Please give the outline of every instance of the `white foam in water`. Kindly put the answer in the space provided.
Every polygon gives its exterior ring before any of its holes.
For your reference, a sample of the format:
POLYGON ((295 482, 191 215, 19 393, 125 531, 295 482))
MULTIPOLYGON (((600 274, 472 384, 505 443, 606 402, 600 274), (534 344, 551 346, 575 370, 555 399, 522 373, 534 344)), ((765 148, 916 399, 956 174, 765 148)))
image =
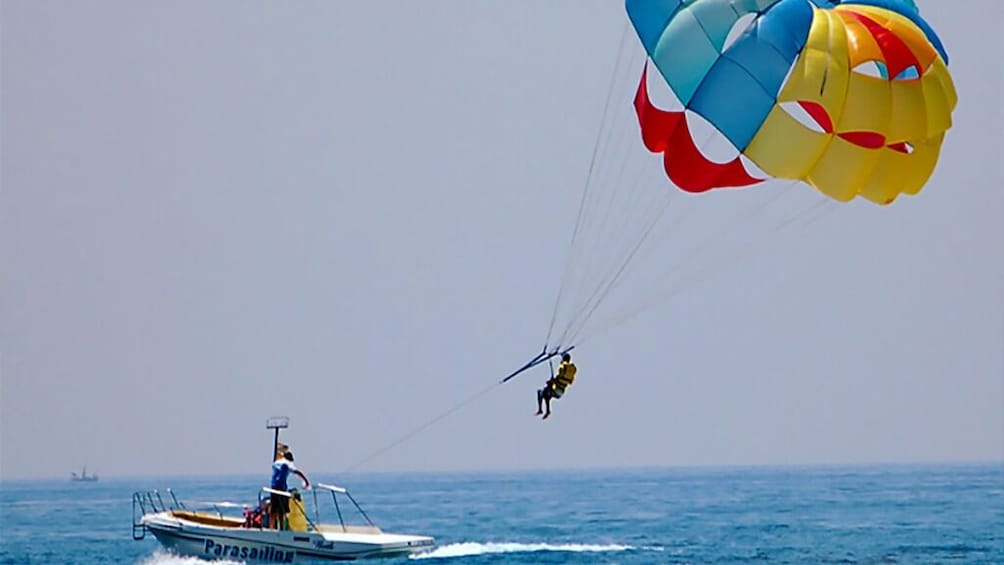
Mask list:
POLYGON ((209 564, 216 565, 241 565, 244 563, 239 561, 222 560, 208 561, 194 557, 182 557, 158 549, 148 558, 140 563, 140 565, 205 565, 209 564))
POLYGON ((661 547, 649 547, 639 548, 627 545, 611 544, 606 545, 588 544, 511 543, 503 542, 489 543, 465 542, 445 545, 437 548, 430 552, 411 556, 412 559, 449 558, 489 554, 513 553, 550 552, 616 552, 640 549, 652 551, 662 551, 661 547))
MULTIPOLYGON (((428 552, 410 556, 411 559, 426 559, 451 558, 491 554, 547 552, 569 552, 576 553, 599 552, 616 552, 633 550, 662 551, 662 547, 638 547, 616 544, 578 544, 518 543, 498 542, 490 543, 464 542, 445 545, 428 552)), ((139 565, 242 565, 244 562, 225 560, 208 561, 195 557, 181 557, 158 549, 139 565)))

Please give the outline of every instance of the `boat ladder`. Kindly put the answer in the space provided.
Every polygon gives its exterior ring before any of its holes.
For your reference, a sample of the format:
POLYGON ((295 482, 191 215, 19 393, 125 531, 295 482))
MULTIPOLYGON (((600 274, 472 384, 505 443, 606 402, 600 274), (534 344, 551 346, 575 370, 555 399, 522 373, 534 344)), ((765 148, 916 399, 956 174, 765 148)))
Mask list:
POLYGON ((146 526, 142 521, 142 517, 149 514, 173 510, 185 509, 185 505, 177 499, 171 488, 166 489, 171 500, 165 502, 158 490, 137 491, 132 494, 132 536, 134 540, 143 540, 147 530, 146 526))

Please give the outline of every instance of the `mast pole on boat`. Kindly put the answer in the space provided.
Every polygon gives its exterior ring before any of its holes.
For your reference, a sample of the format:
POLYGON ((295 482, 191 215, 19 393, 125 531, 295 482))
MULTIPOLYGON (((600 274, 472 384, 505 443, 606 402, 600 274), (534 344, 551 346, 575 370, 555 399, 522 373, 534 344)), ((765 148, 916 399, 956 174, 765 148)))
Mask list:
POLYGON ((275 416, 267 419, 266 424, 266 429, 274 429, 274 443, 271 458, 269 461, 271 463, 275 461, 278 455, 279 435, 279 430, 282 429, 288 428, 289 424, 289 418, 285 416, 275 416))

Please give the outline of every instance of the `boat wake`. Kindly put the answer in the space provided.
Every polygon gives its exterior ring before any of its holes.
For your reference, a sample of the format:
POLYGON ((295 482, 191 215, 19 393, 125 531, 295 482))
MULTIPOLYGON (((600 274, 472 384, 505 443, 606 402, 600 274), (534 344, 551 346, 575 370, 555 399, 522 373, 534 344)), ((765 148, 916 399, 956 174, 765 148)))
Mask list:
POLYGON ((491 554, 548 552, 594 553, 603 552, 642 551, 662 551, 662 547, 639 547, 616 544, 585 544, 569 543, 563 544, 492 542, 493 543, 464 542, 444 545, 429 552, 410 556, 411 559, 436 559, 462 557, 491 554))
POLYGON ((243 565, 242 561, 221 560, 209 561, 194 557, 183 557, 164 551, 157 549, 151 556, 140 562, 140 565, 205 565, 209 564, 216 565, 243 565))

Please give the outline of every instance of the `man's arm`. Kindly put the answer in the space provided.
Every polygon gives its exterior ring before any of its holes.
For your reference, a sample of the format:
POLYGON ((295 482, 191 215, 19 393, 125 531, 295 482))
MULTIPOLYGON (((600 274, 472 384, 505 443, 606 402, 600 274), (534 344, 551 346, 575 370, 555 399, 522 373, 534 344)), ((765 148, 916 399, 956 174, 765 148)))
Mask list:
POLYGON ((297 469, 293 471, 293 472, 301 478, 304 483, 304 488, 310 488, 310 482, 303 472, 297 469))

